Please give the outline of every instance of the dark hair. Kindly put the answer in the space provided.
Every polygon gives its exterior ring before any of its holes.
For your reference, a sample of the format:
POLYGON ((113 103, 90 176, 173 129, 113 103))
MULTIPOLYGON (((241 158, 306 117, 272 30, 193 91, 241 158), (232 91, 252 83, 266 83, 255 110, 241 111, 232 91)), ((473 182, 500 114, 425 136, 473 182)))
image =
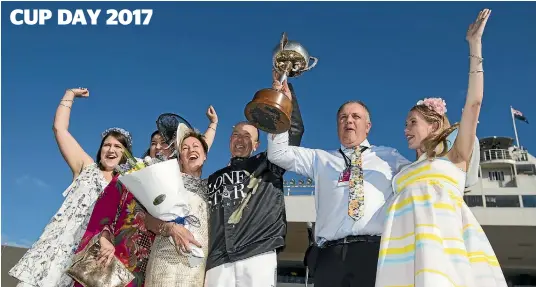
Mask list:
POLYGON ((152 140, 155 135, 159 134, 161 133, 157 130, 153 132, 150 137, 149 147, 143 155, 142 157, 144 158, 150 154, 151 144, 152 140))
MULTIPOLYGON (((103 137, 98 150, 96 157, 96 162, 101 169, 102 169, 101 162, 100 164, 101 158, 101 153, 103 145, 106 139, 111 136, 118 140, 124 147, 129 152, 132 154, 131 145, 130 147, 129 142, 126 136, 121 133, 117 131, 112 131, 107 134, 107 135, 103 137)), ((122 164, 126 163, 126 158, 122 157, 119 164, 122 164)))
POLYGON ((340 113, 345 106, 349 104, 358 104, 362 106, 364 108, 368 115, 368 120, 371 121, 371 115, 369 110, 365 103, 361 101, 357 100, 352 100, 346 102, 341 105, 337 112, 337 118, 338 118, 340 113))
MULTIPOLYGON (((181 141, 180 144, 182 147, 182 142, 188 138, 192 137, 198 139, 201 143, 205 154, 208 154, 208 145, 205 139, 204 135, 199 132, 195 131, 189 131, 188 134, 187 132, 181 141)), ((179 147, 176 147, 180 150, 181 149, 180 145, 179 147)), ((180 154, 180 152, 177 153, 180 154)))

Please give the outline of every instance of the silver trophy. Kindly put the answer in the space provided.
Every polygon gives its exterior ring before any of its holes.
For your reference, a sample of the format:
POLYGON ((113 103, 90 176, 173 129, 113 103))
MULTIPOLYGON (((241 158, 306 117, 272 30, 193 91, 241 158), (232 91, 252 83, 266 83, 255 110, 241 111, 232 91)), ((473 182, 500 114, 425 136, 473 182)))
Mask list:
MULTIPOLYGON (((292 110, 292 101, 280 91, 271 88, 268 88, 257 91, 252 101, 249 102, 245 108, 245 115, 248 121, 254 125, 259 129, 268 133, 277 134, 285 132, 289 130, 292 110)), ((288 78, 297 77, 316 66, 318 59, 309 55, 308 51, 299 43, 295 41, 288 40, 286 33, 283 33, 280 42, 273 51, 272 63, 274 68, 280 76, 278 81, 282 83, 288 78)))
POLYGON ((283 33, 280 43, 273 49, 273 58, 272 60, 274 69, 280 74, 279 82, 281 83, 289 77, 297 77, 315 67, 318 61, 318 59, 309 55, 308 51, 299 43, 288 39, 286 33, 283 33), (313 63, 309 63, 312 59, 313 63))

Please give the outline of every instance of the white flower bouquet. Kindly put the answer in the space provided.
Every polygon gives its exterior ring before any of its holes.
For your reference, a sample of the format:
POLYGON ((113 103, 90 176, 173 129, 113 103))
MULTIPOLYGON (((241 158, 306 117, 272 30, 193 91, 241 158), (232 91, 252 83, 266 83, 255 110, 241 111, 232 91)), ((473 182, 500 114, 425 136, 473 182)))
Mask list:
MULTIPOLYGON (((118 170, 121 174, 118 179, 136 198, 145 208, 150 215, 163 221, 181 224, 188 228, 190 224, 188 218, 195 217, 195 215, 190 214, 189 197, 189 192, 185 188, 179 162, 176 158, 170 159, 161 158, 159 159, 153 159, 146 157, 143 161, 134 159, 127 151, 127 164, 119 166, 118 170)), ((204 257, 204 251, 191 243, 190 247, 191 253, 184 253, 177 247, 177 251, 189 257, 190 265, 195 266, 201 263, 204 257)), ((181 139, 190 129, 185 123, 178 123, 176 138, 181 139)), ((173 238, 169 237, 170 242, 175 245, 173 238)))

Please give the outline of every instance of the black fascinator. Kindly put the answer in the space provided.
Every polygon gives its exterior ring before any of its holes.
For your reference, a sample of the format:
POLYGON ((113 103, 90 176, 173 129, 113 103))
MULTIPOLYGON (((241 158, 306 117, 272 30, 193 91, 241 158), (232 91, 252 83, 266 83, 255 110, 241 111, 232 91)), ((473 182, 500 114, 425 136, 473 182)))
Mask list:
POLYGON ((189 129, 193 129, 190 123, 182 117, 176 114, 170 113, 164 113, 159 116, 156 122, 158 130, 168 145, 172 146, 176 140, 176 134, 180 123, 182 123, 188 127, 189 129))

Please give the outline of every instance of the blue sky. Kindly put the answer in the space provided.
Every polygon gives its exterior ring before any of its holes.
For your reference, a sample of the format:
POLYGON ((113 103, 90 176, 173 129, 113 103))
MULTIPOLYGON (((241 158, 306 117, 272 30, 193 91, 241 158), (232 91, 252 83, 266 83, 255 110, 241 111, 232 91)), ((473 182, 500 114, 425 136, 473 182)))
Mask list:
MULTIPOLYGON (((483 45, 485 77, 485 97, 477 136, 514 136, 509 108, 510 104, 524 113, 532 124, 517 123, 520 141, 532 154, 536 153, 536 20, 536 3, 476 2, 410 3, 341 3, 272 2, 268 3, 194 3, 58 2, 54 3, 2 2, 2 186, 2 242, 26 245, 37 239, 43 228, 62 203, 62 193, 72 178, 70 171, 60 155, 52 133, 52 126, 55 110, 66 88, 81 86, 90 88, 90 98, 76 101, 71 116, 70 131, 90 155, 96 154, 102 130, 112 126, 120 126, 131 131, 134 138, 134 153, 139 156, 146 149, 158 115, 165 112, 180 113, 202 131, 208 125, 204 112, 211 103, 217 110, 220 120, 217 136, 204 170, 204 177, 225 165, 229 159, 228 142, 232 124, 244 119, 243 110, 256 91, 271 84, 271 51, 285 30, 291 39, 301 41, 320 62, 315 69, 292 81, 300 101, 306 129, 303 146, 328 149, 338 147, 335 116, 337 108, 348 99, 364 100, 371 110, 373 126, 369 139, 373 144, 393 146, 413 160, 413 153, 408 150, 403 134, 404 119, 410 107, 423 97, 442 97, 446 100, 451 121, 458 121, 465 98, 468 74, 468 49, 464 33, 482 7, 493 10, 484 35, 483 45), (56 26, 54 17, 46 26, 14 26, 9 21, 9 12, 16 8, 81 9, 122 9, 151 8, 155 11, 149 26, 68 26, 56 26)), ((266 149, 264 133, 261 146, 266 149)))

